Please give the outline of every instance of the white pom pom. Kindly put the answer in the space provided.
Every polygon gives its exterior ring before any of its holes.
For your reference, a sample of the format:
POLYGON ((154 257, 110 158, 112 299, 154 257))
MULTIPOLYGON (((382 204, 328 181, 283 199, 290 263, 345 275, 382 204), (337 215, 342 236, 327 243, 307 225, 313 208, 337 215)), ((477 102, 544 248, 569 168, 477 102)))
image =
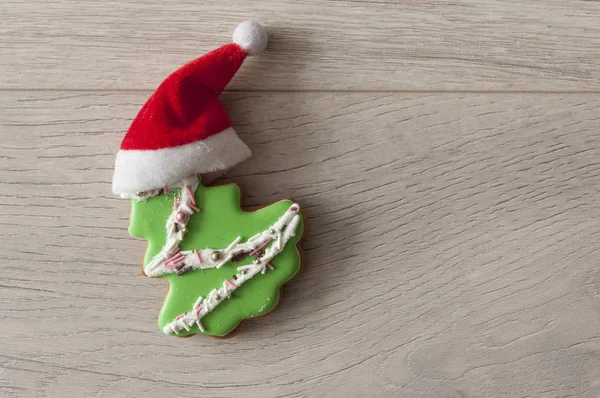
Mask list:
POLYGON ((266 47, 268 39, 265 29, 257 22, 253 21, 244 21, 238 25, 233 34, 233 42, 237 44, 245 50, 247 51, 249 56, 260 54, 266 47))

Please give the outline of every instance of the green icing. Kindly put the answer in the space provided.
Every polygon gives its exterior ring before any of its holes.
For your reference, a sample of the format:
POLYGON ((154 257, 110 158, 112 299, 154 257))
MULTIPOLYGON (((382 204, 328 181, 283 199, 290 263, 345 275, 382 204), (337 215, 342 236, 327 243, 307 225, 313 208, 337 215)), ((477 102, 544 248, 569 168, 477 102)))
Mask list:
MULTIPOLYGON (((253 212, 243 211, 240 206, 240 190, 235 184, 206 187, 199 185, 195 193, 195 199, 202 212, 192 214, 187 226, 188 230, 180 246, 181 250, 203 249, 207 248, 220 249, 227 247, 239 235, 243 241, 268 228, 286 212, 292 203, 287 199, 253 212)), ((279 299, 280 287, 297 273, 301 265, 301 259, 296 246, 303 232, 303 220, 301 220, 295 236, 290 239, 282 252, 270 261, 276 270, 269 270, 264 274, 258 274, 238 288, 233 294, 231 299, 226 300, 210 313, 202 318, 205 334, 223 336, 234 330, 242 320, 263 315, 274 309, 279 299)), ((169 281, 170 286, 159 315, 158 322, 160 328, 174 320, 177 315, 191 310, 193 305, 199 296, 206 297, 210 291, 221 286, 224 280, 235 274, 237 267, 250 263, 253 258, 247 257, 236 263, 229 263, 218 269, 194 270, 180 276, 173 274, 162 276, 169 281)), ((171 190, 168 195, 160 195, 144 201, 132 201, 132 208, 129 231, 132 236, 144 238, 149 242, 143 262, 144 267, 161 250, 166 241, 166 222, 172 210, 175 195, 179 194, 178 190, 171 190)), ((202 333, 196 325, 189 331, 182 330, 179 336, 184 336, 202 333)))

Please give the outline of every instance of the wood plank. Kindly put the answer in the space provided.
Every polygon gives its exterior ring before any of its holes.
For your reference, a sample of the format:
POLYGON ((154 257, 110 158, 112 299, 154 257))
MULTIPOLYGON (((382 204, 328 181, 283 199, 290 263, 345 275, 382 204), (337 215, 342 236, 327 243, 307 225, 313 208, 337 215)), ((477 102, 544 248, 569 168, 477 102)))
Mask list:
POLYGON ((155 323, 165 284, 137 274, 145 243, 127 236, 128 203, 109 193, 113 159, 122 133, 146 96, 140 93, 8 93, 0 97, 0 286, 0 395, 5 396, 291 396, 598 396, 600 392, 600 279, 598 249, 600 234, 600 137, 597 133, 600 98, 590 95, 438 95, 298 93, 229 93, 223 98, 243 139, 254 149, 254 157, 229 174, 243 186, 249 206, 293 195, 302 203, 308 217, 307 266, 303 274, 287 286, 282 305, 273 315, 251 322, 238 337, 224 341, 201 337, 179 339, 162 336, 155 323))
POLYGON ((325 2, 318 0, 290 2, 275 0, 256 2, 183 0, 167 6, 163 0, 133 1, 60 0, 51 2, 43 0, 7 0, 0 3, 2 30, 0 37, 0 88, 153 89, 170 73, 185 62, 229 41, 234 28, 241 20, 253 18, 266 24, 271 34, 269 51, 258 59, 249 60, 230 88, 235 90, 600 90, 600 25, 598 21, 600 2, 552 0, 536 1, 487 0, 359 1, 349 0, 325 2))

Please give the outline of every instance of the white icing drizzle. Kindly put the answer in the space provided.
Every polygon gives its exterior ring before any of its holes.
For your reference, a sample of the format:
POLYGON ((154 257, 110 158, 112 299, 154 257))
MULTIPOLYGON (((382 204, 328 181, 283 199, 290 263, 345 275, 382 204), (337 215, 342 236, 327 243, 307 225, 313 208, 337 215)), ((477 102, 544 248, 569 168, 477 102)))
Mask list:
MULTIPOLYGON (((181 196, 175 198, 175 205, 166 223, 167 237, 165 245, 145 267, 143 272, 150 278, 175 273, 179 275, 194 269, 219 268, 240 256, 238 260, 247 256, 257 255, 252 264, 237 267, 238 273, 230 279, 225 280, 220 288, 212 290, 205 298, 199 297, 189 312, 180 315, 173 321, 163 327, 163 332, 167 334, 177 334, 184 329, 188 331, 195 323, 203 333, 205 330, 201 322, 202 317, 211 312, 244 283, 259 273, 264 274, 268 268, 273 268, 270 261, 284 249, 286 243, 294 236, 300 221, 300 206, 294 202, 283 215, 267 229, 240 243, 242 237, 238 237, 224 249, 215 249, 209 248, 200 250, 180 251, 179 247, 187 230, 186 226, 192 214, 200 209, 195 205, 194 193, 200 183, 199 176, 191 176, 183 181, 181 188, 181 196)), ((160 193, 160 190, 154 190, 147 193, 132 195, 133 199, 144 200, 160 193)))
POLYGON ((181 195, 178 200, 176 196, 175 201, 179 201, 178 206, 174 207, 166 223, 167 235, 165 246, 161 250, 144 268, 144 273, 150 277, 162 275, 160 270, 165 268, 165 261, 169 259, 172 253, 176 251, 183 240, 184 236, 187 231, 186 225, 194 211, 192 207, 195 202, 193 195, 200 182, 198 176, 191 176, 183 181, 181 189, 181 195), (178 212, 187 215, 187 219, 183 220, 177 220, 178 212))
MULTIPOLYGON (((272 268, 269 262, 284 249, 286 243, 293 237, 300 221, 299 204, 293 203, 283 216, 268 229, 255 235, 243 243, 239 243, 239 237, 225 249, 220 252, 226 254, 219 262, 203 263, 198 263, 193 252, 187 252, 186 260, 190 261, 186 264, 196 268, 218 268, 230 261, 233 255, 241 250, 253 252, 264 245, 265 241, 274 242, 269 246, 264 248, 264 253, 251 264, 241 266, 237 268, 238 273, 233 277, 224 281, 221 287, 212 290, 205 299, 201 297, 196 301, 191 311, 180 315, 174 320, 163 327, 163 333, 168 334, 177 334, 184 329, 188 331, 195 323, 203 333, 204 329, 201 320, 204 316, 214 310, 219 304, 225 300, 238 288, 244 283, 259 273, 264 274, 268 267, 272 268)), ((201 253, 215 252, 211 249, 204 249, 201 253)))
MULTIPOLYGON (((185 267, 191 267, 191 269, 199 269, 220 268, 229 262, 238 253, 242 252, 249 253, 253 251, 269 240, 273 240, 274 244, 267 248, 262 258, 268 262, 283 250, 285 244, 293 235, 298 224, 299 220, 298 212, 300 208, 298 204, 293 203, 285 213, 275 223, 265 230, 256 234, 241 244, 241 237, 237 237, 230 245, 223 249, 218 249, 208 248, 200 250, 183 251, 179 252, 185 257, 180 262, 179 270, 185 267), (216 253, 220 253, 218 259, 212 256, 216 253), (288 228, 293 224, 293 229, 288 228)), ((161 257, 159 261, 149 263, 145 270, 146 276, 159 276, 173 273, 177 273, 177 269, 165 267, 165 261, 169 258, 168 253, 170 253, 176 248, 166 244, 165 256, 161 257)))

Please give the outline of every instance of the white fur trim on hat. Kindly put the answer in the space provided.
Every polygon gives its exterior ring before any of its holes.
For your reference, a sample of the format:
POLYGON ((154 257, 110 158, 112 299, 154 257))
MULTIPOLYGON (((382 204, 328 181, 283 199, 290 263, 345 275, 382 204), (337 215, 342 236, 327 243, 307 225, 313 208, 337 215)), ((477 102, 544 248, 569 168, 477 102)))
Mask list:
POLYGON ((123 196, 127 196, 180 183, 183 179, 191 174, 200 174, 229 169, 251 156, 251 151, 247 146, 237 135, 234 129, 230 127, 217 134, 212 135, 203 140, 175 147, 155 150, 120 150, 116 157, 112 188, 114 193, 123 196))

